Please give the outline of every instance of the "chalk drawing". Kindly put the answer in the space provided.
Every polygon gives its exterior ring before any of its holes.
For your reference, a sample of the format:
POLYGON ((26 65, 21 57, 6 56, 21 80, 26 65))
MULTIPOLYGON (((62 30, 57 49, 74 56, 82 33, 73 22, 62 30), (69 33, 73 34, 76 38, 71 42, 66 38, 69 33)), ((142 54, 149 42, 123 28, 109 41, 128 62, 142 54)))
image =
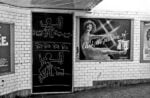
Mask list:
POLYGON ((42 51, 46 50, 50 51, 54 50, 60 52, 58 51, 70 52, 71 43, 65 42, 56 42, 42 41, 44 42, 40 41, 37 41, 33 43, 33 44, 35 48, 34 50, 44 50, 42 51))
POLYGON ((60 16, 57 18, 56 19, 57 22, 55 23, 54 24, 51 17, 50 17, 45 20, 45 21, 44 23, 41 19, 40 24, 40 26, 44 29, 40 30, 33 30, 33 36, 41 37, 46 38, 54 38, 55 36, 60 37, 69 38, 73 35, 69 32, 64 32, 63 29, 63 17, 60 16))
POLYGON ((64 74, 64 69, 59 67, 57 67, 53 65, 51 64, 53 63, 49 63, 49 65, 48 65, 43 69, 39 71, 40 75, 39 73, 39 79, 40 83, 43 83, 43 80, 47 78, 48 77, 62 76, 64 76, 65 72, 64 74))
POLYGON ((60 76, 64 76, 65 72, 64 74, 64 69, 53 65, 52 62, 60 62, 58 63, 63 64, 64 58, 64 54, 60 52, 59 54, 59 58, 57 59, 53 59, 53 57, 51 53, 48 53, 43 57, 42 58, 41 54, 39 54, 39 58, 41 65, 41 67, 39 69, 39 79, 40 83, 43 83, 43 80, 47 78, 48 77, 60 76))

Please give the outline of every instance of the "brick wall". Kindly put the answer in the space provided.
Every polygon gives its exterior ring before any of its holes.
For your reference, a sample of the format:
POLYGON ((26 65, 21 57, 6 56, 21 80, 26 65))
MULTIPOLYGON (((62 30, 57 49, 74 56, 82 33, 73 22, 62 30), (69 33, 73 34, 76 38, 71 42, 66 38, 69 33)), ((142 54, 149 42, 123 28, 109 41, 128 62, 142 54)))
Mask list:
POLYGON ((4 80, 4 86, 0 86, 0 95, 6 94, 12 92, 23 89, 31 89, 31 54, 31 13, 30 11, 18 8, 14 8, 9 6, 0 5, 0 22, 13 23, 14 23, 14 55, 15 62, 14 60, 15 68, 15 73, 13 74, 8 74, 0 76, 0 81, 3 80, 4 80))
MULTIPOLYGON (((112 11, 98 10, 100 11, 95 11, 91 13, 83 13, 79 12, 75 13, 75 16, 82 16, 100 18, 106 18, 125 19, 132 19, 134 23, 133 30, 133 53, 133 61, 112 62, 100 62, 102 63, 96 62, 79 62, 75 60, 74 63, 74 87, 84 87, 93 86, 93 81, 115 80, 137 79, 146 79, 150 78, 150 63, 140 63, 140 21, 142 20, 146 20, 150 21, 150 15, 149 13, 135 12, 131 12, 125 11, 127 12, 112 11)), ((75 40, 77 40, 75 36, 74 41, 74 42, 78 42, 75 40)), ((76 59, 75 55, 74 54, 74 59, 76 59)), ((77 43, 75 43, 74 46, 75 47, 77 43)), ((76 37, 76 34, 75 35, 76 37)))

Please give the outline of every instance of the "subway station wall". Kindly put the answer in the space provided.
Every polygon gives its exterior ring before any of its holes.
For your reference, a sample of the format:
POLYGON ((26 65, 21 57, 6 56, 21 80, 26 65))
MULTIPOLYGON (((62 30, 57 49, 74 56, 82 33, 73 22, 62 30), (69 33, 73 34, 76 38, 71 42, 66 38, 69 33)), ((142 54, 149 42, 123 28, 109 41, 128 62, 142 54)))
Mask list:
MULTIPOLYGON (((74 12, 74 32, 73 43, 74 41, 73 50, 73 87, 86 87, 91 86, 93 85, 93 81, 112 80, 134 79, 149 79, 150 77, 150 63, 140 63, 140 21, 150 21, 150 14, 146 13, 138 12, 127 12, 108 11, 103 10, 99 11, 90 13, 80 12, 74 12), (133 60, 129 61, 121 61, 105 62, 93 61, 95 62, 89 61, 78 61, 76 55, 76 48, 78 40, 77 36, 76 23, 76 16, 88 17, 97 18, 105 18, 126 19, 132 19, 133 21, 133 38, 133 45, 133 54, 133 60)), ((9 93, 20 90, 27 89, 31 89, 32 87, 32 77, 31 79, 32 73, 32 23, 32 19, 31 12, 33 12, 29 9, 26 9, 8 6, 2 5, 0 5, 0 22, 3 22, 14 23, 15 27, 14 32, 14 52, 15 62, 14 60, 15 68, 15 73, 3 75, 0 76, 0 81, 4 79, 4 86, 0 86, 0 95, 8 94, 9 93)), ((48 12, 51 13, 51 11, 48 12)))
POLYGON ((14 25, 14 50, 13 48, 14 53, 14 57, 15 73, 3 75, 0 76, 0 83, 3 79, 4 80, 3 84, 1 83, 4 86, 0 86, 0 95, 6 94, 12 92, 23 89, 30 89, 31 87, 31 13, 30 11, 18 8, 13 8, 9 6, 1 5, 0 6, 0 22, 5 23, 13 23, 14 25))
MULTIPOLYGON (((139 50, 141 46, 140 43, 140 32, 141 34, 140 23, 142 21, 149 21, 150 19, 150 14, 141 12, 130 12, 126 11, 126 12, 117 11, 113 11, 99 10, 100 11, 93 12, 90 14, 85 14, 87 15, 80 13, 76 13, 76 16, 81 15, 79 16, 98 18, 103 18, 122 19, 129 19, 133 20, 132 32, 133 34, 132 40, 132 44, 133 52, 132 50, 133 58, 131 61, 122 61, 104 62, 100 62, 78 61, 80 62, 76 61, 74 63, 74 86, 77 87, 91 86, 93 85, 93 81, 113 80, 117 80, 136 79, 149 79, 150 77, 150 63, 141 63, 140 60, 140 52, 143 52, 139 50)), ((76 39, 76 35, 74 38, 76 39)), ((78 44, 77 42, 76 44, 78 44)))

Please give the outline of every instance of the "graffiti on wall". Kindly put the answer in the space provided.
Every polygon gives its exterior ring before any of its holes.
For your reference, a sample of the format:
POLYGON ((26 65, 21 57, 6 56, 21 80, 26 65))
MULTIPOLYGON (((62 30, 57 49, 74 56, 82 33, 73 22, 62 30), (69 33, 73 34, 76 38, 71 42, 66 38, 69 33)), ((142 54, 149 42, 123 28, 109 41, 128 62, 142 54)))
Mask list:
POLYGON ((73 38, 72 29, 72 15, 70 14, 49 13, 48 13, 33 13, 33 19, 32 23, 33 27, 32 33, 33 43, 33 63, 32 67, 33 75, 33 87, 32 91, 35 93, 46 92, 52 92, 67 91, 71 91, 72 89, 72 36, 73 38))

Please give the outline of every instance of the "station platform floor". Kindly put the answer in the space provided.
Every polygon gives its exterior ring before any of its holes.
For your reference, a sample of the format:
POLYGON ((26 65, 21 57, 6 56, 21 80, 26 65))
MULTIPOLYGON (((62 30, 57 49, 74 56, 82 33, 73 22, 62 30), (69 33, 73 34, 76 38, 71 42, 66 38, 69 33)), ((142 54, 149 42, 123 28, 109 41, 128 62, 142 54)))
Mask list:
POLYGON ((31 98, 150 98, 150 84, 135 84, 137 85, 132 85, 120 87, 106 88, 97 88, 83 91, 77 92, 66 94, 54 94, 38 95, 33 95, 28 97, 31 98))

